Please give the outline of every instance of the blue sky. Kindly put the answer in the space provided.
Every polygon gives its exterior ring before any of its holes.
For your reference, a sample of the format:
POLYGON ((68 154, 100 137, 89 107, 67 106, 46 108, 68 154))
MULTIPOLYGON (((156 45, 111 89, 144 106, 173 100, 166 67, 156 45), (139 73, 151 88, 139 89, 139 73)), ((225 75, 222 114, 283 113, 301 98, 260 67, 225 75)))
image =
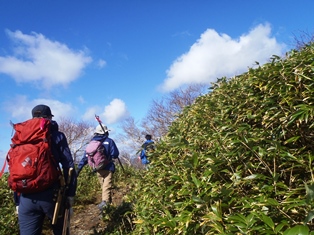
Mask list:
POLYGON ((255 61, 266 63, 272 55, 282 55, 294 46, 294 36, 304 32, 313 33, 314 25, 313 9, 314 1, 310 0, 275 0, 254 1, 244 0, 205 0, 161 0, 157 1, 143 0, 117 0, 113 1, 101 0, 69 0, 65 1, 55 0, 2 0, 0 4, 0 141, 0 168, 9 148, 12 131, 9 122, 21 122, 31 117, 31 109, 38 104, 46 104, 50 106, 57 122, 60 117, 64 117, 93 122, 95 113, 99 115, 104 123, 112 130, 111 135, 112 139, 119 131, 119 123, 126 117, 131 116, 138 120, 144 117, 153 99, 158 99, 174 89, 195 82, 210 83, 223 76, 229 77, 247 71, 247 67, 253 67, 255 61))

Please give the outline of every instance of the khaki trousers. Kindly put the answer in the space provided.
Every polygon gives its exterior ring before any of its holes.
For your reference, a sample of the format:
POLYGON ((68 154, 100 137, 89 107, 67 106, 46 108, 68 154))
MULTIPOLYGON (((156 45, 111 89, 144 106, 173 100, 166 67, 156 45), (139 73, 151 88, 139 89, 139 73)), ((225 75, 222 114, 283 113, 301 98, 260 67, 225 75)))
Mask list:
POLYGON ((107 170, 99 170, 97 173, 98 179, 102 189, 102 201, 106 201, 107 203, 111 203, 111 198, 112 180, 112 172, 107 170))

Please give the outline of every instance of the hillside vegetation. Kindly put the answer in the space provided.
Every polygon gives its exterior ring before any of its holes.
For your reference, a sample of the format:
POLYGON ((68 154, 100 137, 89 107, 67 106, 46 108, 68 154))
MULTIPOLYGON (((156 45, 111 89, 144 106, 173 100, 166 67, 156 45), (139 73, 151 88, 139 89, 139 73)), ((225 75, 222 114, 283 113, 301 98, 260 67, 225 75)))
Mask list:
POLYGON ((314 186, 313 181, 313 161, 314 89, 314 45, 309 45, 299 51, 292 50, 283 58, 273 56, 268 64, 250 69, 245 73, 232 79, 222 78, 213 86, 208 94, 198 98, 194 105, 187 107, 171 127, 167 135, 159 145, 150 169, 137 184, 133 192, 134 208, 136 228, 134 234, 305 234, 314 229, 312 219, 314 214, 313 207, 314 186))

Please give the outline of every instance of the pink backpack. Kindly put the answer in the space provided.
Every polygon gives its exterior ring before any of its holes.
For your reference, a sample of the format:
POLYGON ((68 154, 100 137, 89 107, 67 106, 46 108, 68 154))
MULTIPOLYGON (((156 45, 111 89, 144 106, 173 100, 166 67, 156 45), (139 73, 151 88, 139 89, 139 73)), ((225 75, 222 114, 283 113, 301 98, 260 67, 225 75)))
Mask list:
POLYGON ((86 155, 88 158, 88 163, 92 168, 95 171, 101 170, 102 169, 110 162, 108 158, 105 153, 105 149, 101 141, 93 140, 92 139, 88 145, 87 144, 86 151, 86 155))

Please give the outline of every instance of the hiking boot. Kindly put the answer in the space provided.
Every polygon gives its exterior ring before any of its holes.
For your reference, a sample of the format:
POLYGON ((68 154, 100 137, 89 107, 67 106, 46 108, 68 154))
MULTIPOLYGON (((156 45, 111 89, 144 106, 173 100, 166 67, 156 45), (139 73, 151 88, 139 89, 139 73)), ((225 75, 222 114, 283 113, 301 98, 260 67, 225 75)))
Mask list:
POLYGON ((109 205, 105 202, 107 201, 102 201, 99 205, 98 203, 98 207, 101 212, 103 212, 103 210, 109 205))

